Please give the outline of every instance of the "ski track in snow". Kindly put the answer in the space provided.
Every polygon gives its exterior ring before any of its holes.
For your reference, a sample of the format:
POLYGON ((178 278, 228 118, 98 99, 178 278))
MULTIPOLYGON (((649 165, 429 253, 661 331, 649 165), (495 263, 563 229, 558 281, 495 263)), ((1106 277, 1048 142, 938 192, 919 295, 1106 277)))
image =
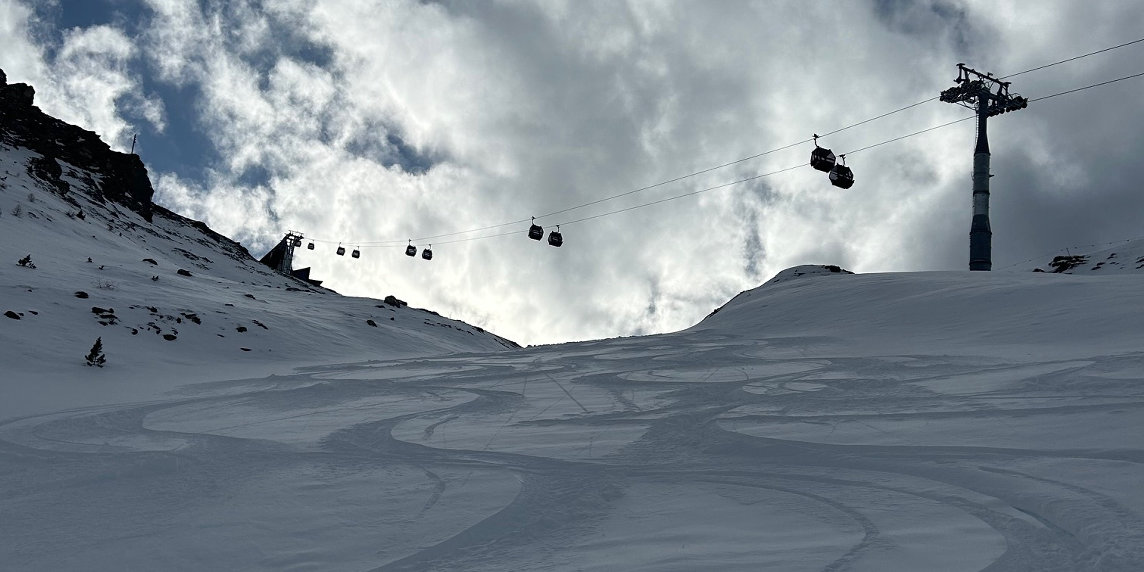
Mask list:
POLYGON ((1137 488, 1144 478, 1138 428, 1144 425, 1144 395, 1137 376, 1142 355, 1103 356, 1026 364, 935 355, 839 357, 820 339, 710 343, 711 337, 688 332, 651 338, 604 341, 503 353, 313 367, 289 376, 189 387, 165 400, 79 409, 10 420, 0 425, 1 561, 12 569, 481 570, 1012 570, 1016 571, 1139 570, 1144 562, 1144 509, 1137 488))

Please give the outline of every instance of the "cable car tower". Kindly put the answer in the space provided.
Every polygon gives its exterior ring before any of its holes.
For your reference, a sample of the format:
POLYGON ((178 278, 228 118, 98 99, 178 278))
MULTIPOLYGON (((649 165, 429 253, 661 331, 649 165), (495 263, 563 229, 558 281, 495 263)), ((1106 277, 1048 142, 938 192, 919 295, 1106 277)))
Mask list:
POLYGON ((1004 82, 988 73, 984 74, 958 63, 959 76, 954 81, 958 84, 940 93, 940 100, 949 103, 956 103, 975 111, 977 115, 977 139, 974 154, 973 181, 973 212, 970 235, 970 271, 991 271, 991 231, 989 219, 989 175, 990 154, 987 135, 987 117, 1026 108, 1029 100, 1019 95, 1009 93, 1010 82, 1004 82))
POLYGON ((294 248, 301 246, 304 237, 302 233, 294 231, 288 231, 284 238, 259 261, 277 272, 286 275, 295 275, 292 268, 294 248))

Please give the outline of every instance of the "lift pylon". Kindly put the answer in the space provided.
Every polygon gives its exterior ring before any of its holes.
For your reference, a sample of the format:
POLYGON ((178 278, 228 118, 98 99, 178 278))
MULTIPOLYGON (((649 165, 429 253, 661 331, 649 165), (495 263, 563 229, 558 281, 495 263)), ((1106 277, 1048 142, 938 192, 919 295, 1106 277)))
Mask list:
POLYGON ((989 179, 990 153, 987 134, 987 118, 1027 107, 1029 99, 1009 92, 1010 82, 1005 82, 989 73, 983 74, 959 62, 956 85, 942 92, 939 99, 944 102, 958 104, 975 111, 977 115, 977 139, 974 154, 973 187, 973 212, 970 235, 970 271, 991 271, 991 239, 992 235, 989 218, 989 179))

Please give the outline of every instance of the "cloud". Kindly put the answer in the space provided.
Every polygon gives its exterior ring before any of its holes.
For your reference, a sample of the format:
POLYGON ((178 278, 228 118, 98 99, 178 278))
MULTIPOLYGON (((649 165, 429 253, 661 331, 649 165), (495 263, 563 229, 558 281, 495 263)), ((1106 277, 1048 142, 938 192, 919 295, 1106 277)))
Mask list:
MULTIPOLYGON (((972 121, 849 155, 858 183, 846 192, 831 186, 822 173, 799 169, 603 218, 584 219, 806 163, 809 143, 583 208, 559 211, 807 139, 928 98, 951 85, 957 61, 1004 75, 1134 38, 1144 16, 1115 3, 954 1, 841 3, 503 2, 326 1, 197 3, 148 0, 131 50, 114 28, 86 29, 67 36, 73 57, 45 61, 34 41, 16 46, 50 73, 83 79, 82 69, 115 70, 91 103, 62 88, 59 98, 120 134, 127 114, 162 123, 162 102, 131 103, 132 62, 143 60, 153 80, 194 93, 193 129, 207 135, 215 153, 201 175, 157 172, 159 199, 247 243, 253 251, 269 248, 287 230, 301 230, 320 245, 296 257, 327 284, 347 294, 400 297, 529 343, 667 331, 688 327, 731 296, 796 263, 835 263, 859 271, 965 269, 967 259, 973 128, 972 121), (530 217, 556 213, 538 220, 548 230, 561 223, 566 245, 559 250, 523 237, 530 217), (403 256, 407 238, 435 250, 433 262, 403 256), (360 261, 331 254, 339 242, 363 249, 360 261)), ((1129 174, 1143 143, 1136 132, 1143 112, 1131 103, 1132 87, 1048 100, 992 120, 994 264, 1010 264, 1056 246, 1138 234, 1138 203, 1129 174)), ((1013 78, 1014 91, 1035 97, 1136 71, 1139 52, 1127 49, 1013 78)), ((933 101, 821 140, 839 154, 965 116, 961 107, 933 101)))
POLYGON ((126 151, 138 121, 144 121, 160 133, 165 127, 164 106, 162 101, 143 92, 139 77, 131 68, 139 53, 129 37, 121 29, 107 25, 63 30, 58 41, 39 37, 35 30, 42 26, 32 10, 16 3, 0 3, 0 38, 4 39, 5 51, 3 65, 11 82, 31 83, 36 90, 36 104, 52 115, 94 131, 114 148, 126 151))

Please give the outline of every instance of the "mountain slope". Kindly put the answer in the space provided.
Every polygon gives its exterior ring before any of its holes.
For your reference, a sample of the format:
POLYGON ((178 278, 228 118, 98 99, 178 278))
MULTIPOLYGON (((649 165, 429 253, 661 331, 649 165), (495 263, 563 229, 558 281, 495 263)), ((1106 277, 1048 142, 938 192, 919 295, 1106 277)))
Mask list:
POLYGON ((1039 268, 1034 271, 1073 274, 1101 274, 1130 273, 1135 274, 1144 272, 1144 240, 1136 239, 1105 248, 1084 253, 1074 253, 1068 250, 1063 254, 1056 256, 1043 268, 1039 268))
POLYGON ((364 298, 350 298, 273 271, 258 263, 242 246, 190 220, 150 203, 150 192, 124 192, 124 185, 139 184, 151 188, 139 158, 109 151, 94 135, 45 116, 27 102, 12 103, 11 86, 0 86, 0 276, 0 330, 0 345, 6 348, 4 391, 10 396, 0 402, 0 418, 17 414, 56 393, 74 395, 77 404, 103 398, 85 387, 106 379, 113 386, 100 389, 114 395, 118 386, 127 392, 138 381, 155 390, 170 387, 171 375, 155 379, 157 371, 177 372, 182 383, 289 370, 298 364, 405 357, 517 348, 516 344, 467 324, 403 305, 364 298), (102 338, 106 368, 86 368, 83 359, 97 338, 102 338))

